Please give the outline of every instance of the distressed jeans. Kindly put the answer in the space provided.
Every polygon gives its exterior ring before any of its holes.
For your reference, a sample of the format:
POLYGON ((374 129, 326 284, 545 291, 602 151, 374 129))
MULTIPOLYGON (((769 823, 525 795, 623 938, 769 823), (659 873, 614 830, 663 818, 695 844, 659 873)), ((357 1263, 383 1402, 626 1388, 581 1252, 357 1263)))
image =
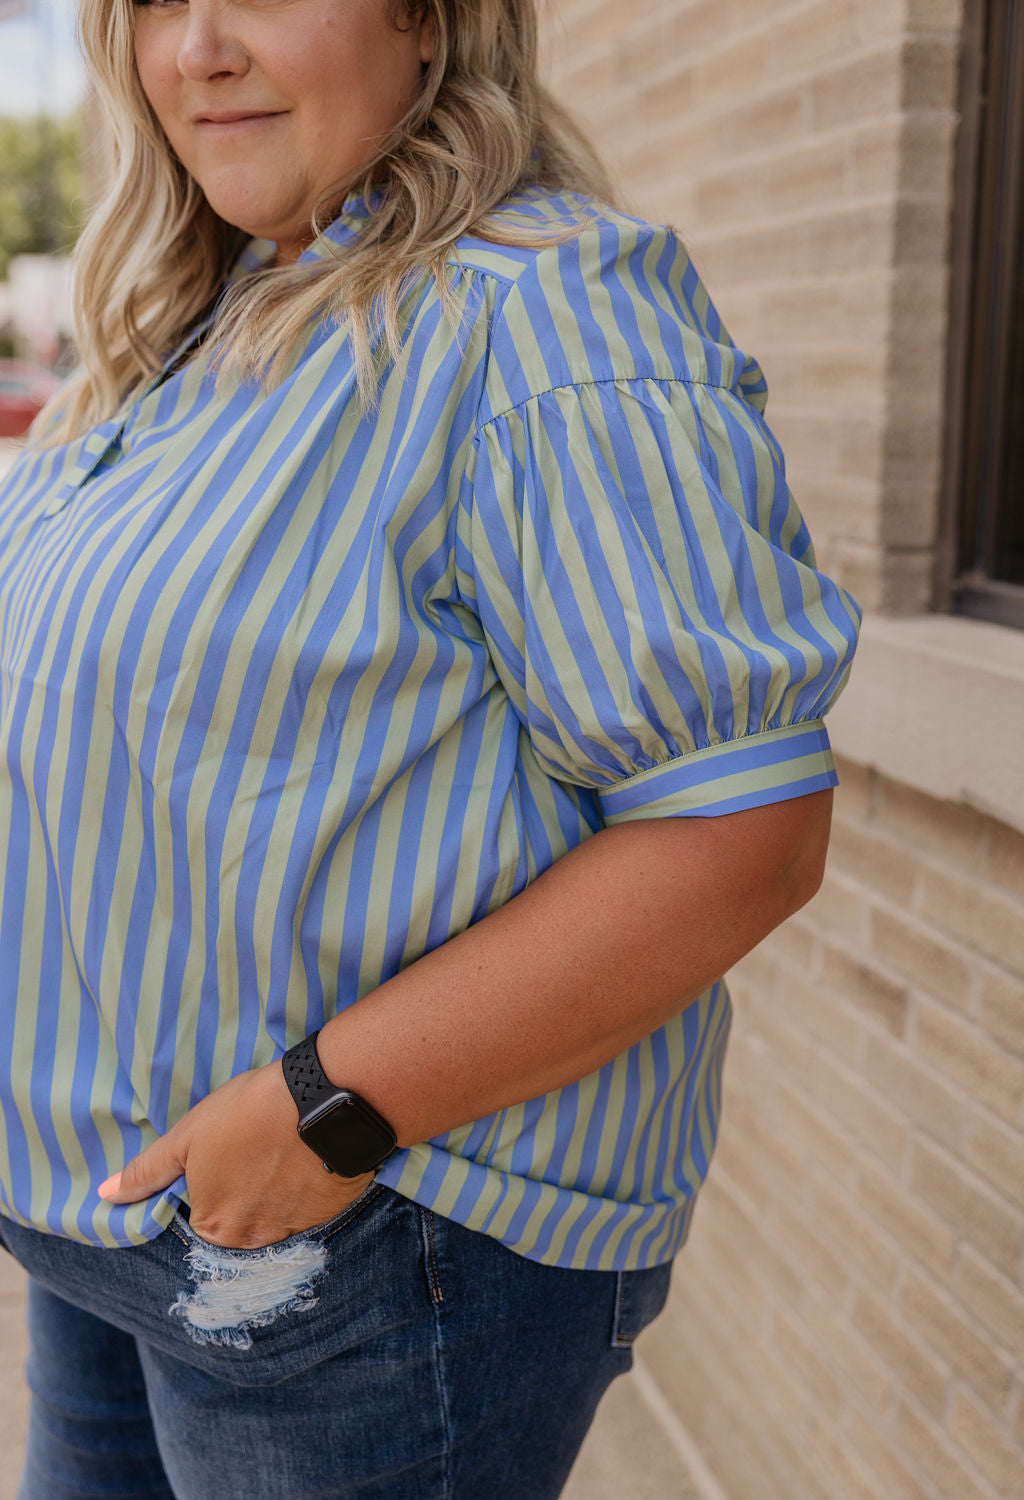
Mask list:
POLYGON ((575 1271, 533 1263, 373 1182, 349 1208, 321 1226, 262 1250, 216 1248, 196 1236, 183 1214, 155 1241, 129 1249, 104 1250, 0 1221, 0 1237, 30 1274, 28 1378, 32 1394, 28 1451, 18 1500, 497 1500, 556 1500, 605 1388, 632 1363, 631 1344, 665 1302, 671 1267, 629 1272, 575 1271))

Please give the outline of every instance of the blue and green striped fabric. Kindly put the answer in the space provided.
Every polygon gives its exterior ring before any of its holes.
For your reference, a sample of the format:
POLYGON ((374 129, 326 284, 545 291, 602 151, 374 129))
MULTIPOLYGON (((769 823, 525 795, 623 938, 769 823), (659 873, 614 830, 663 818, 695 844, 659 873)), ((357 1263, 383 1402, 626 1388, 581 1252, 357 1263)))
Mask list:
MULTIPOLYGON (((100 1246, 134 1244, 159 1233, 177 1206, 175 1190, 125 1209, 100 1202, 95 1186, 219 1082, 273 1057, 422 954, 496 907, 604 823, 663 816, 716 815, 813 792, 835 781, 821 716, 844 682, 856 632, 856 606, 820 573, 762 413, 766 391, 758 366, 732 346, 685 252, 670 232, 604 212, 577 236, 528 250, 466 239, 450 268, 457 327, 431 283, 414 288, 403 307, 404 358, 382 374, 377 410, 362 409, 344 332, 317 326, 277 388, 213 383, 207 353, 168 368, 126 412, 63 448, 25 451, 0 493, 0 1210, 24 1223, 100 1246)), ((637 1268, 669 1259, 682 1243, 715 1140, 730 1003, 721 982, 649 1039, 577 1084, 394 1155, 379 1174, 392 1188, 536 1260, 580 1268, 637 1268)), ((304 258, 342 254, 367 212, 354 201, 304 258)), ((535 194, 515 212, 556 223, 567 205, 535 194)), ((271 251, 250 245, 242 274, 271 251)))

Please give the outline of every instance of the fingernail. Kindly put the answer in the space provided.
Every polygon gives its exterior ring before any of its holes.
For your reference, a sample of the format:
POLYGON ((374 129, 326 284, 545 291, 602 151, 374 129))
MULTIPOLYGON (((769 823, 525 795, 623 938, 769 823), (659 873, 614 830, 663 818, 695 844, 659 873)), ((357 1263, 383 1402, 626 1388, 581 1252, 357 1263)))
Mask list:
POLYGON ((122 1173, 118 1172, 110 1177, 100 1184, 97 1190, 100 1197, 104 1199, 110 1199, 120 1190, 122 1173))

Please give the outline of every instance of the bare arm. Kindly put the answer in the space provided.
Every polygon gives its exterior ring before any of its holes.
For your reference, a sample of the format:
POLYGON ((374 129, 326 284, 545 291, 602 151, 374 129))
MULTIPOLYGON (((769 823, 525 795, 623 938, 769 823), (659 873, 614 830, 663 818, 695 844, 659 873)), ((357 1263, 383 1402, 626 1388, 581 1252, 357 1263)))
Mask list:
MULTIPOLYGON (((327 1023, 317 1043, 327 1076, 363 1095, 392 1123, 402 1145, 411 1145, 507 1106, 541 1095, 590 1073, 677 1014, 816 891, 823 871, 831 811, 830 791, 718 818, 637 821, 601 831, 562 859, 506 905, 428 955, 327 1023)), ((357 1196, 370 1177, 342 1181, 328 1176, 295 1134, 296 1112, 278 1063, 239 1076, 212 1093, 112 1180, 104 1195, 125 1203, 151 1194, 186 1172, 193 1204, 192 1226, 206 1238, 228 1245, 268 1244, 326 1218, 357 1196)))
POLYGON ((718 818, 645 820, 605 829, 565 856, 511 902, 384 984, 368 1003, 351 1007, 328 1023, 317 1041, 326 1074, 363 1093, 391 1122, 404 1146, 562 1086, 598 1068, 673 1017, 816 892, 823 872, 832 796, 827 792, 718 818))

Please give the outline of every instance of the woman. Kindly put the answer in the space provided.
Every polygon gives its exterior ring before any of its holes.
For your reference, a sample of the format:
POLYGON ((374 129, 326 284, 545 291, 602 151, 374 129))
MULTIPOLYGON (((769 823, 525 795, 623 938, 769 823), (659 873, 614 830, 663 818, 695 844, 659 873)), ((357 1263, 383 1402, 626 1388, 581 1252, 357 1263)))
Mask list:
POLYGON ((855 606, 819 573, 764 420, 761 372, 732 346, 674 236, 604 208, 599 170, 535 78, 532 0, 83 0, 84 46, 114 141, 113 183, 80 247, 82 366, 7 482, 0 510, 0 817, 5 853, 0 930, 4 1241, 30 1271, 32 1426, 22 1500, 114 1492, 145 1496, 543 1498, 558 1495, 603 1388, 629 1365, 631 1340, 659 1309, 714 1145, 729 1004, 720 975, 818 887, 834 774, 820 717, 844 680, 855 634, 855 606))

